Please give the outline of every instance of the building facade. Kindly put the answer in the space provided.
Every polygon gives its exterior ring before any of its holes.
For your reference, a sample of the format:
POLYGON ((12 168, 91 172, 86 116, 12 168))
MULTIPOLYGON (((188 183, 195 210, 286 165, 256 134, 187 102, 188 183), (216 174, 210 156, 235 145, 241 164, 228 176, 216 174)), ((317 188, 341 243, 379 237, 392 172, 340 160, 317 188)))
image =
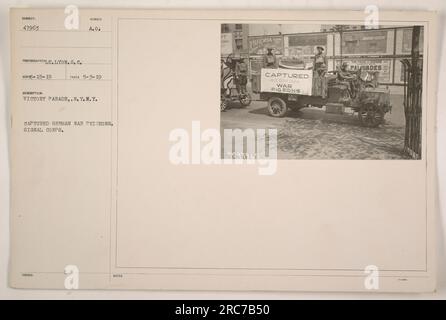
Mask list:
MULTIPOLYGON (((404 85, 404 70, 400 59, 411 58, 412 32, 412 27, 391 27, 367 30, 361 27, 334 29, 327 26, 321 26, 321 31, 317 32, 276 35, 250 36, 248 38, 250 69, 251 73, 260 72, 262 57, 268 46, 273 48, 282 65, 288 65, 306 68, 311 68, 316 46, 324 47, 328 61, 328 71, 335 70, 346 60, 351 70, 361 69, 373 71, 377 71, 380 84, 387 85, 395 90, 404 85)), ((422 35, 420 43, 424 43, 422 35)))
POLYGON ((249 40, 248 42, 249 34, 249 24, 221 24, 221 39, 222 43, 221 52, 222 57, 225 57, 231 54, 234 55, 240 55, 246 57, 248 56, 248 48, 249 40))

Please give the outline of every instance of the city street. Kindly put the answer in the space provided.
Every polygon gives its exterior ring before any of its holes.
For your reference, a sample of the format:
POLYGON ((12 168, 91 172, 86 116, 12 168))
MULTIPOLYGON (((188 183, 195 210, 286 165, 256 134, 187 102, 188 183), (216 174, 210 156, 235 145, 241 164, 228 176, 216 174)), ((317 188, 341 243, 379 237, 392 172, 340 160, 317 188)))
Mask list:
POLYGON ((391 95, 391 103, 393 107, 392 112, 385 115, 385 123, 377 128, 362 127, 356 114, 352 114, 348 108, 344 114, 326 114, 324 109, 314 108, 305 108, 298 111, 289 111, 284 118, 273 118, 268 113, 266 101, 253 101, 249 107, 241 107, 239 103, 234 102, 229 109, 221 113, 221 130, 228 129, 269 129, 276 128, 278 132, 278 159, 407 159, 402 150, 404 145, 405 123, 402 101, 402 95, 391 95))

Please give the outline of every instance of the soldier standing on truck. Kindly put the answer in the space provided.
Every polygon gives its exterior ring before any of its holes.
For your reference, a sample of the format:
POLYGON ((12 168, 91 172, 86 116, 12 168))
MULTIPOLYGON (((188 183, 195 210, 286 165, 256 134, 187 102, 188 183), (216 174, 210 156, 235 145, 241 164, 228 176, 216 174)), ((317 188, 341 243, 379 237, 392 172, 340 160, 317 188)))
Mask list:
POLYGON ((269 47, 268 49, 267 47, 267 54, 264 56, 263 61, 263 67, 266 68, 277 68, 277 60, 275 55, 273 52, 273 48, 269 47))
POLYGON ((246 92, 247 79, 248 71, 248 67, 244 60, 244 58, 240 58, 239 62, 236 65, 235 72, 237 88, 240 94, 245 94, 246 92))
POLYGON ((313 94, 317 96, 321 96, 322 98, 326 98, 327 94, 327 86, 325 76, 327 69, 327 59, 324 53, 324 48, 321 46, 317 46, 317 52, 314 57, 313 64, 313 94))

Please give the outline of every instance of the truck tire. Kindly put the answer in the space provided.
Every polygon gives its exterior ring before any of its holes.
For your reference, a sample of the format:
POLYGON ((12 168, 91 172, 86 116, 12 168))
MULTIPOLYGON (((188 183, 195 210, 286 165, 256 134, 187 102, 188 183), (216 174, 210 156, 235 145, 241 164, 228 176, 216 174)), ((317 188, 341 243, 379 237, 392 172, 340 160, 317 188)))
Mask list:
POLYGON ((239 100, 242 106, 244 107, 249 106, 252 100, 250 95, 251 94, 247 93, 243 95, 240 95, 239 100))
POLYGON ((221 112, 226 111, 226 110, 228 107, 228 103, 224 97, 222 99, 221 97, 220 104, 220 110, 221 112))
POLYGON ((268 101, 268 110, 270 115, 274 117, 284 117, 287 111, 287 107, 286 102, 282 99, 278 97, 271 97, 268 101))
POLYGON ((358 114, 359 119, 362 125, 367 127, 374 128, 375 128, 384 123, 384 117, 385 113, 380 105, 369 102, 368 103, 362 104, 359 109, 358 114))

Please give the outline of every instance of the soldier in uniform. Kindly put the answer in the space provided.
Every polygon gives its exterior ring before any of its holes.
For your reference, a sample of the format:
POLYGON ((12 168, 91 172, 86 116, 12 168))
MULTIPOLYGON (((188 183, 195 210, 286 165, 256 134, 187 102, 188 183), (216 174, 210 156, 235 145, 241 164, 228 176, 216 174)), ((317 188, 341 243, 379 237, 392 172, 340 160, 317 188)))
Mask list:
POLYGON ((326 81, 325 76, 327 69, 327 58, 324 52, 324 48, 321 46, 317 46, 317 52, 314 57, 313 62, 313 94, 317 96, 321 96, 322 98, 326 98, 327 94, 327 85, 326 81))
POLYGON ((235 73, 236 80, 237 86, 238 91, 242 94, 246 93, 246 89, 248 72, 248 67, 244 60, 244 58, 240 58, 239 62, 236 64, 235 73))
POLYGON ((354 92, 355 92, 353 83, 356 78, 356 76, 349 71, 348 68, 348 64, 345 60, 341 65, 340 69, 337 74, 337 79, 339 83, 346 85, 351 97, 354 97, 354 92))
POLYGON ((275 55, 273 52, 273 48, 269 47, 267 49, 267 54, 264 56, 263 61, 263 67, 266 68, 277 68, 277 60, 275 55))

